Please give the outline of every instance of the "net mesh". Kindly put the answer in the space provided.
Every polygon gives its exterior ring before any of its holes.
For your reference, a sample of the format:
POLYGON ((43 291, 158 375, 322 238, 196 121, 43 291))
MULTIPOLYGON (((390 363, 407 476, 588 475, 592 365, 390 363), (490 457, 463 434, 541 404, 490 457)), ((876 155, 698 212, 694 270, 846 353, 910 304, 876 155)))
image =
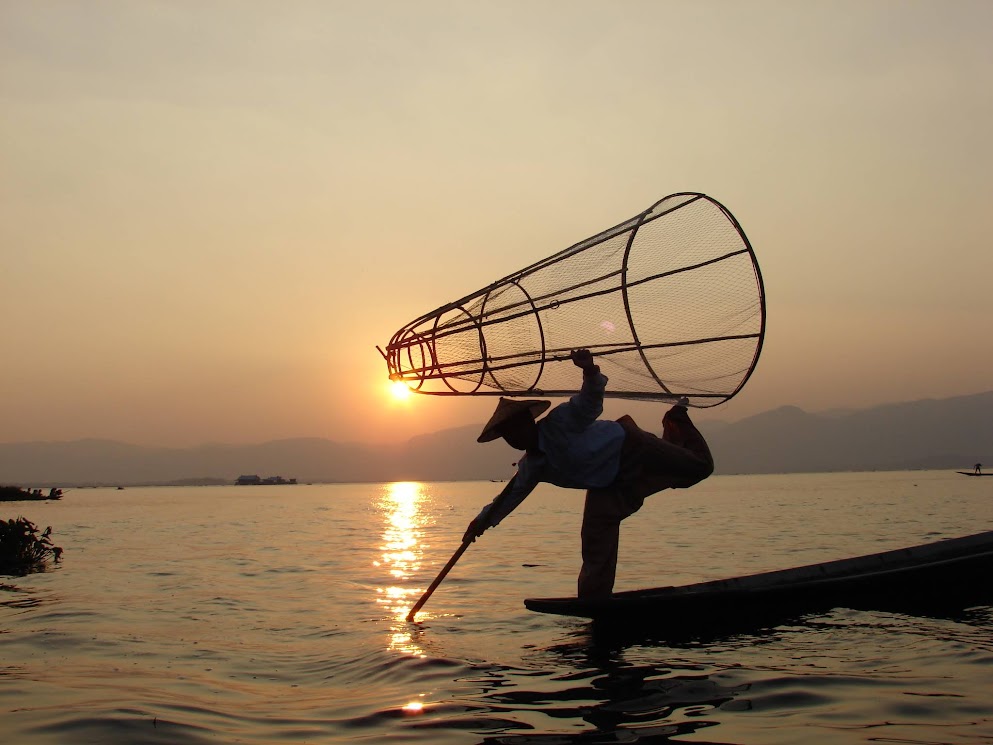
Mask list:
POLYGON ((589 348, 609 380, 606 396, 659 400, 688 399, 691 406, 710 407, 731 398, 744 385, 759 358, 765 329, 765 305, 761 274, 751 246, 734 217, 718 201, 697 192, 668 195, 641 214, 407 324, 395 333, 384 354, 391 379, 405 382, 414 391, 438 395, 562 396, 574 394, 582 380, 569 358, 570 349, 589 348))

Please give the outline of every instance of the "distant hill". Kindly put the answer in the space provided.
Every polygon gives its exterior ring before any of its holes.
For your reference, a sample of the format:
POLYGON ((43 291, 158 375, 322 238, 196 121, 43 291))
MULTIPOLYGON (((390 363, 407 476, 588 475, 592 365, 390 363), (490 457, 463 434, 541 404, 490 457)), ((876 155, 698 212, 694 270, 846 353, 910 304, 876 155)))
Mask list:
POLYGON ((149 448, 105 440, 86 440, 0 444, 0 484, 23 485, 117 485, 233 482, 241 474, 295 478, 300 482, 374 482, 404 480, 442 481, 446 480, 509 479, 518 453, 501 442, 484 447, 474 441, 480 427, 472 426, 416 437, 401 445, 373 445, 337 442, 318 438, 288 439, 250 445, 209 444, 190 448, 149 448))
MULTIPOLYGON (((374 482, 404 480, 501 480, 511 477, 518 453, 500 441, 481 446, 474 441, 482 424, 418 436, 400 445, 386 446, 338 442, 315 438, 289 439, 251 445, 206 445, 189 448, 150 448, 103 440, 0 444, 0 484, 32 486, 90 484, 157 484, 231 482, 241 474, 279 475, 305 482, 374 482)), ((815 415, 789 405, 732 423, 720 422, 703 425, 721 474, 811 472, 945 468, 969 468, 976 462, 988 463, 993 471, 993 391, 967 396, 893 404, 854 411, 833 411, 815 415)))
POLYGON ((970 468, 976 462, 987 462, 993 471, 993 392, 936 400, 932 399, 880 406, 857 411, 810 414, 795 407, 784 407, 735 422, 708 436, 721 473, 815 472, 949 468, 970 468))

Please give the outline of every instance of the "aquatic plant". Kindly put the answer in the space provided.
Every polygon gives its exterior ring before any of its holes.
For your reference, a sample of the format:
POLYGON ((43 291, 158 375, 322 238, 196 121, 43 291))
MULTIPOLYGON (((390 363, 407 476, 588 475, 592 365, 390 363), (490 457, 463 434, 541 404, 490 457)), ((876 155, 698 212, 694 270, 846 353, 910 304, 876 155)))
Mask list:
POLYGON ((52 529, 50 525, 42 532, 30 521, 22 517, 5 521, 0 520, 0 574, 24 574, 45 569, 49 560, 59 561, 63 552, 63 548, 53 545, 50 538, 52 529))

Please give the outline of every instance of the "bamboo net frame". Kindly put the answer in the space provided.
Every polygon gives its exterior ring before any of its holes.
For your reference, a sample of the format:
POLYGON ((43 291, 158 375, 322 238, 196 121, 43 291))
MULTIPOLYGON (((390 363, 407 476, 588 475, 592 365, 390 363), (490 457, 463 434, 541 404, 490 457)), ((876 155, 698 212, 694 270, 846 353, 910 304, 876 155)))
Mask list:
POLYGON ((582 377, 568 359, 571 349, 589 348, 609 380, 606 396, 650 400, 687 399, 691 406, 711 407, 728 400, 740 391, 757 364, 765 335, 766 307, 762 276, 753 250, 739 223, 723 205, 703 193, 685 192, 667 196, 639 214, 483 288, 421 316, 397 330, 383 353, 391 380, 404 382, 415 392, 432 395, 569 396, 577 391, 582 377))

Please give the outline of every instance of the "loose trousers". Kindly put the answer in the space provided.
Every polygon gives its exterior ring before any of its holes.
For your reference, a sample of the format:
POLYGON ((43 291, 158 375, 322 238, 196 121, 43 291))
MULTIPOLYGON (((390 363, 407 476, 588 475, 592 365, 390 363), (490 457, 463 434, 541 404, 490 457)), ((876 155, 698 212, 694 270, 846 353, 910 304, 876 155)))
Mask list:
POLYGON ((581 532, 583 564, 578 579, 578 597, 585 598, 610 596, 615 579, 621 521, 638 511, 647 497, 668 488, 686 488, 700 482, 713 473, 713 459, 705 439, 690 420, 685 407, 675 406, 663 418, 663 435, 659 437, 638 427, 630 416, 624 416, 617 420, 626 431, 618 476, 612 484, 605 488, 587 490, 581 532))

